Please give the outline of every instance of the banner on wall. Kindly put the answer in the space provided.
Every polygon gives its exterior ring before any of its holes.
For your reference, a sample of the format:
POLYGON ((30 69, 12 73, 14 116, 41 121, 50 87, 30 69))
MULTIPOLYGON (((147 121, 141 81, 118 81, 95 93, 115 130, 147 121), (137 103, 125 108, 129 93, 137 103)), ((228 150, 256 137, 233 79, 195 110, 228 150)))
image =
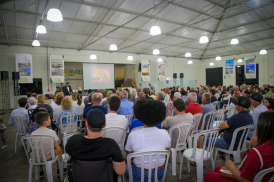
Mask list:
POLYGON ((20 78, 19 83, 33 83, 32 63, 32 55, 30 54, 16 54, 16 71, 20 72, 19 73, 20 78))
POLYGON ((230 59, 232 60, 226 60, 225 70, 225 74, 229 75, 232 74, 233 74, 234 63, 234 59, 230 59))
POLYGON ((256 78, 256 57, 252 58, 245 58, 245 79, 252 79, 256 78))
POLYGON ((165 81, 166 79, 166 62, 164 61, 165 62, 158 63, 158 81, 165 81))
POLYGON ((141 81, 150 81, 150 60, 141 60, 141 81))
POLYGON ((64 83, 64 56, 62 55, 50 55, 50 82, 53 83, 64 83))

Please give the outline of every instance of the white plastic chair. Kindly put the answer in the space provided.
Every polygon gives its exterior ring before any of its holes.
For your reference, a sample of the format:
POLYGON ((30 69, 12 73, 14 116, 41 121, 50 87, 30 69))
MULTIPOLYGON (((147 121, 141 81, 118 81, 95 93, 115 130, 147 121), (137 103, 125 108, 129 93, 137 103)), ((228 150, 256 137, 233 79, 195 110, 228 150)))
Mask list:
MULTIPOLYGON (((227 150, 219 148, 216 148, 215 156, 214 160, 214 164, 215 164, 217 155, 219 150, 220 151, 223 152, 227 154, 233 154, 235 163, 240 163, 241 161, 241 152, 245 151, 246 147, 246 140, 253 126, 253 124, 249 125, 237 128, 238 129, 234 130, 232 137, 232 140, 229 149, 227 150), (242 135, 241 136, 236 150, 234 150, 235 146, 235 143, 238 133, 242 135), (240 132, 242 133, 239 133, 240 132)), ((230 156, 231 155, 226 155, 225 160, 225 161, 229 160, 230 156)))
POLYGON ((203 115, 202 113, 197 113, 199 114, 195 114, 193 117, 193 122, 192 129, 189 136, 188 137, 188 148, 192 148, 192 142, 195 135, 195 134, 199 132, 199 126, 201 119, 203 115))
POLYGON ((200 129, 199 131, 208 130, 213 127, 213 123, 215 119, 215 117, 217 113, 216 111, 211 111, 213 112, 209 112, 204 115, 203 118, 200 129))
POLYGON ((224 121, 224 116, 225 110, 221 109, 220 109, 216 111, 215 120, 213 123, 213 128, 211 129, 218 129, 220 124, 224 121))
POLYGON ((193 148, 185 150, 182 156, 180 166, 180 170, 179 179, 181 179, 183 160, 184 156, 188 161, 187 160, 188 168, 188 172, 190 172, 190 170, 189 161, 193 161, 196 162, 197 176, 197 180, 198 182, 202 182, 203 180, 203 161, 206 160, 211 160, 213 169, 215 167, 213 159, 213 152, 215 143, 218 136, 219 129, 212 129, 214 130, 210 130, 202 131, 196 134, 194 138, 194 144, 193 148), (204 137, 204 141, 203 148, 197 148, 197 144, 200 136, 202 136, 204 137), (208 141, 208 145, 206 146, 207 141, 208 141), (209 136, 209 140, 208 138, 209 136))
POLYGON ((138 126, 140 127, 136 127, 131 130, 131 132, 137 131, 143 129, 145 127, 143 126, 138 126))
MULTIPOLYGON (((163 182, 164 182, 165 176, 166 176, 167 168, 170 152, 166 150, 163 151, 154 151, 144 152, 132 153, 127 156, 127 164, 129 164, 128 166, 129 178, 129 182, 133 182, 133 179, 131 163, 132 158, 139 157, 141 158, 141 182, 144 182, 144 161, 148 161, 149 168, 148 171, 148 182, 151 182, 152 174, 152 169, 153 171, 152 164, 152 158, 156 159, 155 167, 153 168, 158 169, 159 165, 159 157, 166 157, 165 162, 164 174, 163 178, 163 182)), ((155 170, 155 177, 154 175, 155 182, 158 182, 158 178, 157 176, 158 170, 155 170)))
MULTIPOLYGON (((274 167, 270 167, 272 168, 268 168, 263 170, 256 174, 256 175, 253 181, 256 182, 262 181, 263 177, 267 174, 271 172, 274 172, 274 167)), ((269 182, 273 182, 274 178, 274 174, 269 181, 269 182)))
POLYGON ((77 118, 77 114, 66 114, 68 115, 63 115, 60 119, 59 132, 58 132, 60 140, 58 141, 61 142, 61 139, 67 135, 67 134, 74 133, 77 131, 77 122, 74 122, 75 118, 77 118), (66 122, 68 123, 64 124, 63 123, 63 119, 66 118, 66 122))
POLYGON ((191 132, 192 124, 183 122, 178 124, 177 124, 173 126, 169 129, 169 135, 172 140, 172 135, 176 133, 174 132, 178 133, 178 137, 177 139, 175 148, 170 148, 171 153, 172 157, 172 175, 176 176, 176 156, 178 159, 178 161, 180 161, 181 153, 180 151, 187 149, 187 140, 190 133, 191 132))
POLYGON ((238 112, 235 108, 236 107, 231 107, 233 108, 230 108, 226 111, 228 111, 227 114, 227 118, 229 118, 235 114, 239 113, 238 112))
POLYGON ((52 165, 53 163, 57 161, 58 163, 60 174, 61 182, 63 179, 63 160, 58 157, 60 156, 55 156, 54 147, 54 138, 50 136, 40 135, 28 135, 30 136, 25 136, 21 138, 22 143, 24 147, 30 166, 29 169, 29 182, 33 181, 32 180, 32 171, 34 166, 35 168, 35 178, 37 181, 40 177, 39 171, 39 167, 40 165, 44 165, 46 166, 47 180, 49 182, 53 182, 52 165), (51 160, 47 160, 46 158, 43 140, 50 140, 51 144, 51 149, 50 147, 51 155, 51 160), (30 146, 32 152, 29 154, 27 151, 24 141, 30 146), (39 145, 40 147, 41 150, 39 150, 39 145))
POLYGON ((107 138, 111 138, 116 141, 116 142, 119 146, 121 151, 125 150, 124 149, 124 145, 126 136, 126 132, 127 133, 125 129, 117 127, 112 127, 110 128, 104 128, 102 133, 105 132, 105 137, 107 138))
MULTIPOLYGON (((251 147, 250 143, 252 139, 256 134, 257 127, 255 127, 255 129, 253 133, 251 138, 249 139, 251 140, 246 139, 246 145, 243 147, 247 147, 245 146, 248 145, 248 149, 252 148, 251 147)), ((251 131, 251 130, 250 129, 250 131, 251 131)), ((247 148, 245 148, 245 149, 246 149, 247 148)))
POLYGON ((64 153, 62 155, 63 160, 66 164, 69 159, 69 157, 65 150, 65 149, 68 139, 74 135, 76 134, 72 133, 70 134, 69 134, 64 137, 63 138, 64 153))
POLYGON ((212 103, 217 111, 219 108, 219 101, 216 101, 212 103))
POLYGON ((14 125, 16 133, 15 142, 15 154, 17 151, 17 146, 18 136, 25 136, 30 134, 31 132, 29 127, 27 126, 26 121, 27 120, 28 122, 28 118, 22 117, 13 117, 11 118, 14 122, 14 125))
POLYGON ((53 110, 53 121, 56 122, 58 120, 59 114, 62 110, 61 106, 53 110))
POLYGON ((126 117, 128 122, 128 126, 126 131, 128 132, 126 133, 129 133, 129 129, 132 121, 134 117, 134 114, 125 114, 127 115, 123 115, 126 117))
POLYGON ((80 107, 76 107, 75 109, 78 116, 77 117, 77 122, 79 123, 79 127, 82 128, 82 115, 84 111, 84 106, 78 106, 80 107))

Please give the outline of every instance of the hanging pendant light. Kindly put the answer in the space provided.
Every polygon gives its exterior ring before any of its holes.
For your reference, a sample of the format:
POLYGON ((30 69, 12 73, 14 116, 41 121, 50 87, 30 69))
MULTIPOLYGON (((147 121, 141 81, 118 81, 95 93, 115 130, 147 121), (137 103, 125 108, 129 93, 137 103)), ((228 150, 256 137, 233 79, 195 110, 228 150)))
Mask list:
POLYGON ((193 64, 193 62, 194 61, 190 60, 189 59, 188 64, 193 64))
POLYGON ((41 25, 38 25, 36 29, 36 32, 40 34, 44 34, 47 33, 45 26, 41 25))
POLYGON ((213 66, 214 66, 214 63, 212 62, 208 65, 213 66))
POLYGON ((109 48, 110 51, 116 51, 117 50, 117 46, 115 44, 111 44, 109 48))
POLYGON ((234 45, 239 43, 238 39, 236 38, 235 38, 231 40, 230 44, 234 45))
POLYGON ((238 59, 237 61, 238 63, 242 63, 244 61, 242 59, 238 59))
POLYGON ((53 8, 49 10, 47 14, 47 20, 54 22, 59 22, 63 20, 62 13, 60 12, 61 11, 55 8, 53 8))
POLYGON ((261 55, 263 55, 267 54, 267 51, 264 49, 263 48, 260 52, 261 55))
POLYGON ((199 40, 199 43, 208 43, 209 41, 208 37, 206 36, 201 36, 199 40))
POLYGON ((128 60, 130 61, 133 60, 133 56, 128 56, 127 59, 128 60))
POLYGON ((37 40, 33 40, 32 45, 32 46, 36 46, 34 47, 40 46, 40 42, 37 40))
POLYGON ((152 26, 150 30, 150 35, 160 35, 161 34, 161 30, 159 26, 152 26))
POLYGON ((221 60, 221 58, 222 57, 218 56, 216 58, 217 61, 221 60))
POLYGON ((158 62, 163 62, 163 59, 162 58, 158 58, 157 61, 158 62))
POLYGON ((154 49, 153 52, 154 56, 155 55, 161 54, 160 53, 159 49, 154 49))
POLYGON ((191 57, 191 53, 187 52, 185 55, 185 57, 191 57))
POLYGON ((90 57, 91 60, 93 60, 97 59, 97 56, 95 54, 91 54, 90 57))

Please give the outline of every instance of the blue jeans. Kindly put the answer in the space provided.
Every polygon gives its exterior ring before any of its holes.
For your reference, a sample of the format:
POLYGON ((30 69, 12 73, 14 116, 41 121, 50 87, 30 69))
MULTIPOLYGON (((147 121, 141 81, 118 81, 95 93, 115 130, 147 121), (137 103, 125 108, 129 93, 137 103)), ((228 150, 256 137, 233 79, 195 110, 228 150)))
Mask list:
POLYGON ((224 104, 228 104, 228 103, 227 99, 226 101, 221 101, 220 104, 220 109, 222 109, 224 104))
MULTIPOLYGON (((138 168, 135 164, 131 164, 132 168, 133 182, 140 182, 141 180, 141 169, 138 168)), ((158 178, 158 182, 162 182, 163 181, 164 171, 166 169, 161 170, 159 167, 157 172, 158 178)), ((148 172, 150 171, 144 171, 144 182, 148 182, 148 172)), ((155 180, 154 178, 155 174, 155 170, 152 170, 151 179, 152 177, 151 182, 154 182, 155 180)), ((127 179, 129 180, 129 176, 128 165, 127 163, 126 173, 125 174, 127 179)))
MULTIPOLYGON (((214 146, 214 147, 221 148, 227 150, 228 150, 230 146, 227 144, 223 138, 222 136, 221 138, 217 138, 216 142, 214 146)), ((211 137, 207 137, 206 147, 207 145, 208 147, 208 145, 210 138, 211 137)))

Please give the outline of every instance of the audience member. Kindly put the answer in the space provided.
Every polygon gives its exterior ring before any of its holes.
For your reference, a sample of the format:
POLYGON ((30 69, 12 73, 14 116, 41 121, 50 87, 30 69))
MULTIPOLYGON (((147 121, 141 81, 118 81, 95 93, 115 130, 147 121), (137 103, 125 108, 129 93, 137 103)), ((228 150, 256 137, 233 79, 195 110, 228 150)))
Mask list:
MULTIPOLYGON (((166 130, 157 129, 155 126, 159 124, 164 120, 166 115, 165 112, 166 109, 164 103, 154 100, 143 99, 137 101, 134 105, 134 116, 141 121, 144 125, 143 129, 132 132, 129 134, 125 150, 126 150, 128 154, 132 153, 154 151, 169 150, 170 146, 170 138, 166 130)), ((141 178, 141 161, 140 157, 138 157, 133 159, 133 163, 128 165, 132 165, 133 181, 141 181, 140 176, 141 178)), ((165 160, 166 160, 164 156, 160 156, 158 160, 159 169, 158 167, 157 172, 158 181, 162 181, 164 173, 165 164, 165 160)), ((148 177, 148 168, 149 162, 148 158, 144 158, 144 175, 148 177)), ((154 169, 156 162, 156 158, 152 156, 152 161, 151 165, 152 169, 154 169)), ((154 180, 155 170, 152 170, 151 176, 153 182, 154 180)), ((128 173, 128 168, 127 166, 126 177, 128 178, 129 174, 128 173)))
MULTIPOLYGON (((205 114, 210 113, 208 112, 216 111, 216 110, 215 106, 211 103, 211 95, 207 93, 204 93, 202 96, 202 111, 203 115, 201 119, 201 122, 203 122, 203 118, 205 114)), ((205 130, 207 127, 208 122, 208 118, 205 119, 204 128, 200 128, 203 125, 201 124, 200 124, 199 129, 205 130)))
POLYGON ((45 94, 44 100, 44 104, 45 103, 50 105, 53 100, 51 98, 49 94, 45 94))
POLYGON ((90 88, 88 91, 88 96, 84 98, 84 101, 85 107, 89 102, 90 104, 89 100, 89 96, 92 92, 92 90, 90 88))
POLYGON ((132 114, 133 112, 133 104, 134 106, 133 102, 132 102, 127 99, 128 97, 128 92, 126 90, 122 90, 119 95, 121 100, 120 108, 119 109, 117 113, 120 115, 132 114))
POLYGON ((216 100, 217 102, 217 98, 215 96, 215 90, 214 89, 210 89, 210 93, 209 91, 211 98, 211 103, 215 102, 216 100))
POLYGON ((156 100, 156 96, 154 91, 152 89, 150 92, 150 97, 154 99, 155 100, 156 100))
POLYGON ((136 89, 132 89, 130 92, 131 99, 129 100, 135 104, 136 100, 137 100, 136 97, 136 89))
POLYGON ((44 100, 45 96, 43 95, 42 95, 38 96, 37 106, 38 105, 40 105, 45 103, 44 100))
POLYGON ((50 93, 50 99, 54 100, 55 96, 55 92, 53 91, 51 92, 50 93))
POLYGON ((146 96, 144 92, 139 92, 138 95, 138 100, 145 99, 146 99, 146 96))
POLYGON ((267 108, 269 111, 273 111, 274 109, 274 99, 272 98, 267 98, 265 99, 264 100, 263 104, 266 108, 267 106, 267 108))
POLYGON ((37 107, 36 100, 34 97, 30 97, 29 100, 29 104, 30 104, 28 109, 35 109, 37 107))
POLYGON ((57 121, 59 114, 57 108, 61 108, 61 103, 64 98, 64 97, 61 93, 57 93, 59 94, 56 94, 54 101, 56 102, 52 102, 51 107, 53 110, 53 121, 57 121))
POLYGON ((222 86, 221 88, 221 92, 219 98, 218 96, 218 101, 221 101, 224 94, 226 94, 226 86, 222 86))
POLYGON ((117 127, 121 128, 126 129, 128 125, 128 122, 126 117, 122 115, 117 115, 117 112, 120 107, 121 101, 118 96, 112 96, 109 101, 108 108, 108 114, 106 114, 106 124, 105 128, 117 127))
POLYGON ((80 107, 80 106, 84 107, 85 105, 82 101, 82 94, 77 94, 76 99, 76 101, 73 101, 73 108, 80 107))
POLYGON ((31 92, 27 92, 27 101, 29 105, 29 98, 31 97, 32 93, 31 92))
POLYGON ((184 102, 187 101, 187 92, 183 89, 181 89, 181 98, 184 102))
MULTIPOLYGON (((61 117, 66 115, 73 114, 77 114, 76 110, 73 107, 73 102, 71 98, 70 97, 66 97, 62 100, 61 104, 62 110, 59 114, 58 119, 56 123, 57 127, 58 126, 62 124, 64 127, 67 123, 67 119, 65 118, 64 117, 62 121, 61 122, 61 117)), ((75 122, 77 122, 77 116, 75 116, 74 121, 75 122)))
POLYGON ((199 91, 199 95, 198 93, 199 97, 198 100, 199 104, 202 104, 202 96, 205 92, 205 90, 201 89, 199 91))
POLYGON ((102 94, 102 99, 100 105, 102 105, 105 100, 106 102, 107 98, 107 91, 103 91, 102 94))
POLYGON ((164 102, 165 98, 165 93, 162 91, 160 91, 157 93, 156 100, 158 100, 164 103, 166 107, 166 115, 168 112, 168 107, 166 102, 164 102))
POLYGON ((197 94, 194 92, 190 92, 187 97, 187 101, 189 105, 188 104, 185 108, 185 112, 188 113, 192 113, 190 114, 194 115, 198 113, 202 113, 202 106, 199 104, 197 104, 197 94))
POLYGON ((114 87, 112 90, 112 94, 115 94, 115 96, 119 96, 116 94, 116 89, 114 87))
POLYGON ((227 97, 223 98, 221 102, 220 103, 220 109, 222 109, 224 104, 228 104, 228 102, 229 102, 232 95, 233 95, 234 89, 233 88, 229 88, 229 95, 228 93, 227 97))
POLYGON ((102 111, 106 114, 107 114, 107 108, 103 106, 100 105, 100 103, 102 99, 101 93, 94 93, 92 96, 92 101, 93 105, 89 107, 86 107, 84 110, 82 117, 82 121, 86 121, 85 120, 89 111, 91 110, 98 109, 102 111))
POLYGON ((241 91, 240 91, 238 86, 234 85, 236 86, 233 86, 234 92, 241 94, 241 91))
POLYGON ((151 85, 151 83, 147 84, 149 85, 149 89, 153 91, 155 91, 154 86, 151 85))
POLYGON ((150 92, 149 88, 144 88, 143 91, 146 95, 146 99, 153 99, 153 98, 149 96, 149 92, 150 92))
POLYGON ((176 92, 174 93, 174 97, 173 101, 179 98, 181 98, 181 93, 180 92, 176 92))
MULTIPOLYGON (((120 149, 117 143, 113 139, 101 137, 102 130, 106 123, 105 113, 101 110, 95 109, 89 111, 86 117, 85 121, 85 125, 87 129, 87 135, 83 135, 81 134, 72 136, 68 141, 65 147, 66 152, 74 159, 82 161, 99 161, 112 159, 113 168, 117 175, 123 175, 126 170, 126 165, 120 149)), ((95 93, 96 97, 98 93, 95 93)))
POLYGON ((242 91, 241 96, 248 97, 246 96, 250 95, 250 92, 246 89, 242 91))

